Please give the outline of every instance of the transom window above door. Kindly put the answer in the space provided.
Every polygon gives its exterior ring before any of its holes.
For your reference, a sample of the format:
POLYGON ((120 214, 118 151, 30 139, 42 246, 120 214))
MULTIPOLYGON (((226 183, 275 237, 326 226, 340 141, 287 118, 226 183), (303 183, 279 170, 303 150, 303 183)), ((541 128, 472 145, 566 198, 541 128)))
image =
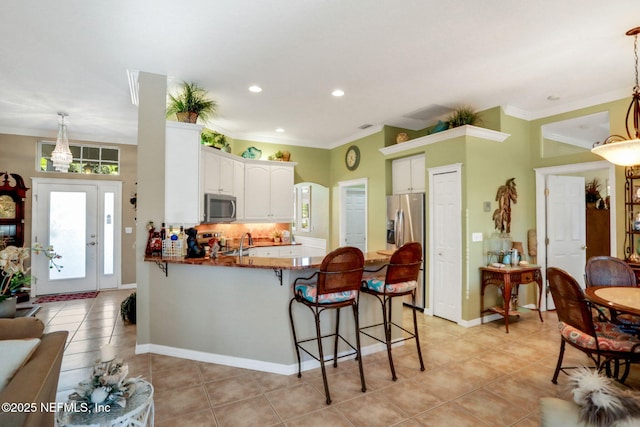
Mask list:
MULTIPOLYGON (((69 147, 73 156, 73 160, 69 167, 68 173, 92 174, 113 175, 119 175, 119 148, 100 146, 71 144, 70 142, 69 147)), ((42 172, 56 172, 51 159, 51 155, 55 147, 55 142, 47 141, 39 141, 38 146, 38 163, 35 168, 42 172)))

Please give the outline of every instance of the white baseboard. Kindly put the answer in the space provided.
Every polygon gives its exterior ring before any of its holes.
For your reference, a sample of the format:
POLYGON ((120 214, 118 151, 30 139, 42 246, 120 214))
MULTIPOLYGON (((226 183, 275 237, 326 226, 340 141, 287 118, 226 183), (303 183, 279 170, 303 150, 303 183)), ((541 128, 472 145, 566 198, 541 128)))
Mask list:
POLYGON ((119 288, 120 289, 136 289, 137 287, 137 283, 131 283, 129 284, 121 284, 119 288))
MULTIPOLYGON (((136 344, 135 354, 151 353, 216 364, 260 371, 285 375, 297 374, 298 370, 297 363, 287 365, 269 362, 210 353, 167 346, 154 344, 136 344)), ((380 343, 361 348, 363 356, 386 350, 386 346, 380 343)), ((306 371, 320 367, 320 363, 312 358, 301 362, 301 370, 306 371)), ((395 347, 400 345, 404 345, 404 341, 392 345, 395 347)))
MULTIPOLYGON (((483 316, 482 320, 480 317, 470 320, 460 320, 457 324, 463 327, 468 328, 480 325, 485 322, 490 322, 501 319, 504 317, 497 313, 492 314, 483 316)), ((426 315, 433 316, 433 311, 429 308, 425 308, 424 313, 426 315)), ((529 304, 521 307, 529 309, 535 309, 537 305, 533 304, 529 304)))

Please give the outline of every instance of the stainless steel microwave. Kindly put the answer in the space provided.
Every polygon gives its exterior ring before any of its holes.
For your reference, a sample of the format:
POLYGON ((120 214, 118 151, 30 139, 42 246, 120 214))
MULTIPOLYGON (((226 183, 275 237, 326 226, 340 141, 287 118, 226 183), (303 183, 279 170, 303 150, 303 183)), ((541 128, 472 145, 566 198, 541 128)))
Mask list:
POLYGON ((234 196, 209 193, 206 193, 204 197, 204 223, 209 223, 232 222, 236 220, 236 197, 234 196))

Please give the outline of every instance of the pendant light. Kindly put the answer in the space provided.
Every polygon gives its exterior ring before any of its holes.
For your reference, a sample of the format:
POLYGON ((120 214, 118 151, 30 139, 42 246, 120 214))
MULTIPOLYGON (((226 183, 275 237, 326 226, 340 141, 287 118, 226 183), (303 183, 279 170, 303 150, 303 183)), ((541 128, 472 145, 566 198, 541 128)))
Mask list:
POLYGON ((58 115, 60 117, 58 135, 55 147, 52 153, 51 157, 55 170, 62 172, 68 172, 69 166, 73 159, 69 146, 67 135, 67 126, 64 119, 69 115, 63 112, 59 112, 58 115))
POLYGON ((626 120, 626 127, 628 139, 618 135, 612 135, 608 137, 602 142, 596 142, 591 151, 614 164, 624 166, 629 166, 640 165, 640 88, 638 80, 638 34, 640 34, 640 27, 636 27, 626 32, 627 36, 634 36, 635 68, 635 85, 633 89, 632 99, 627 111, 626 120), (633 132, 630 128, 631 121, 633 121, 633 132))

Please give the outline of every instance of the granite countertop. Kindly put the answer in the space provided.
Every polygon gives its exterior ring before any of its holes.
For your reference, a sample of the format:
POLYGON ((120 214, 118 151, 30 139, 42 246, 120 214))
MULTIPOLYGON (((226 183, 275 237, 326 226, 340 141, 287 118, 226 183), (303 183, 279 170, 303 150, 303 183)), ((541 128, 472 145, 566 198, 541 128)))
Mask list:
MULTIPOLYGON (((257 268, 287 270, 296 270, 314 268, 319 268, 324 258, 322 256, 316 257, 276 258, 267 257, 233 256, 220 256, 216 259, 204 258, 161 257, 145 257, 145 262, 152 262, 178 264, 197 265, 221 267, 257 268)), ((365 256, 365 265, 379 264, 388 261, 389 257, 376 252, 368 252, 364 254, 365 256)))

